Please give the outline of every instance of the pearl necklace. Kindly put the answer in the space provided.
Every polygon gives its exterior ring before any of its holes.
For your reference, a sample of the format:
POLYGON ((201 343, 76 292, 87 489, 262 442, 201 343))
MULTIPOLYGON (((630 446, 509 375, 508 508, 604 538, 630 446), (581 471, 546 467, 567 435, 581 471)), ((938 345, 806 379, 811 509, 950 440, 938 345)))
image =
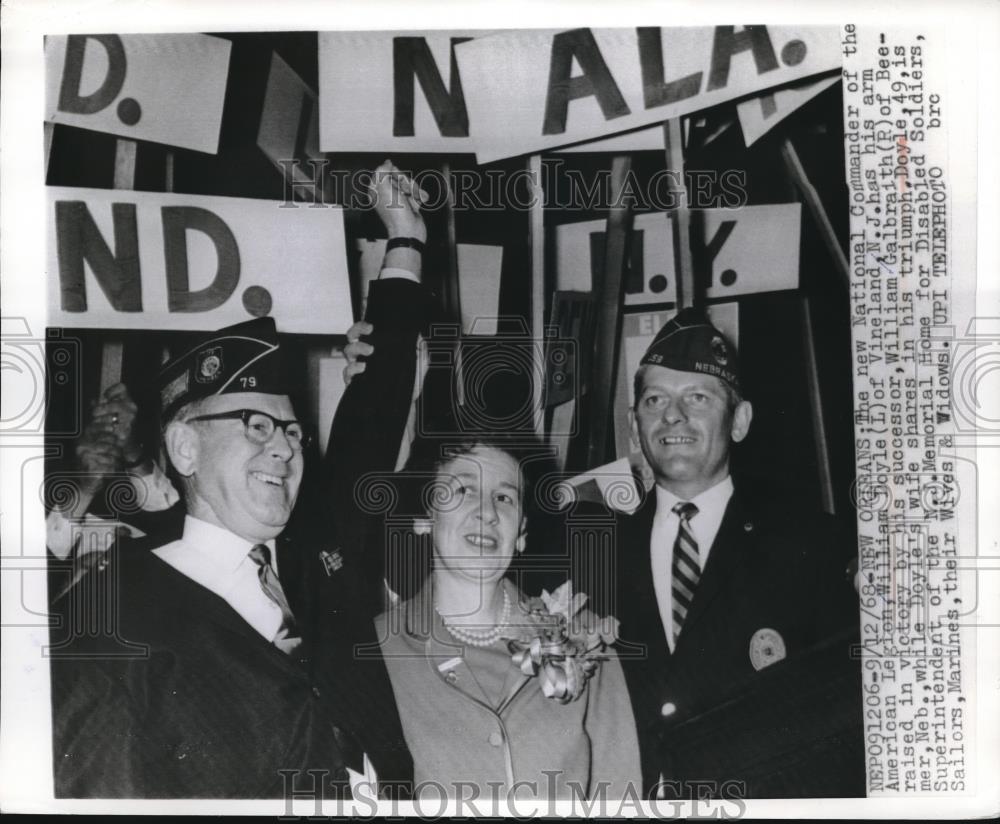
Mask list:
POLYGON ((481 648, 490 647, 498 641, 509 622, 511 607, 511 601, 505 589, 502 594, 504 603, 500 621, 491 629, 485 632, 466 629, 462 627, 450 625, 435 605, 435 609, 441 618, 448 633, 457 640, 470 646, 481 648))

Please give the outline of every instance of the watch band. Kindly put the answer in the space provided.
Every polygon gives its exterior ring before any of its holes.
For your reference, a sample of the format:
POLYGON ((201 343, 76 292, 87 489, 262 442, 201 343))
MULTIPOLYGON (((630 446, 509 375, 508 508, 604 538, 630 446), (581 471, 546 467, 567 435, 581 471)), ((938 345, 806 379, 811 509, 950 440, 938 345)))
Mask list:
POLYGON ((416 238, 410 237, 395 237, 388 240, 386 248, 386 252, 396 248, 412 248, 422 254, 425 248, 424 242, 416 238))

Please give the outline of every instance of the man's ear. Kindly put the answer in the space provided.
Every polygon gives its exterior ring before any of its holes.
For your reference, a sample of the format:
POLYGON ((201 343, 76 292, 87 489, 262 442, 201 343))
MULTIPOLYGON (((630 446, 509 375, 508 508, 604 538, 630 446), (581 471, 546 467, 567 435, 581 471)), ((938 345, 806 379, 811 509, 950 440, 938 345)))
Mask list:
POLYGON ((628 416, 630 435, 630 441, 633 451, 636 452, 640 451, 641 446, 634 409, 630 407, 627 412, 628 416))
POLYGON ((200 444, 198 434, 190 424, 175 421, 168 424, 164 436, 164 441, 168 457, 175 470, 183 477, 190 477, 195 471, 198 459, 200 444))
POLYGON ((419 535, 430 535, 432 527, 431 520, 427 518, 415 518, 413 525, 413 532, 419 535))
POLYGON ((748 434, 753 415, 752 410, 752 404, 748 401, 744 400, 739 403, 734 411, 731 432, 732 440, 737 443, 743 440, 748 434))

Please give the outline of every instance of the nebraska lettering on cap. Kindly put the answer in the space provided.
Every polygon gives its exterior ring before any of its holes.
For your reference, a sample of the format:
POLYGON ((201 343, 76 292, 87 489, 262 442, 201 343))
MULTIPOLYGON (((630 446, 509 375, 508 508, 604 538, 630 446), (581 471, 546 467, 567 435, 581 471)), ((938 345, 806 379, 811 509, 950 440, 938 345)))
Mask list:
POLYGON ((265 317, 234 325, 208 335, 163 367, 159 376, 162 421, 167 422, 183 405, 214 395, 241 392, 286 395, 288 389, 282 364, 276 328, 272 318, 265 317))
POLYGON ((701 311, 691 308, 683 310, 665 324, 657 334, 640 361, 640 365, 652 364, 680 371, 696 372, 716 376, 739 392, 740 386, 736 348, 715 328, 701 311))

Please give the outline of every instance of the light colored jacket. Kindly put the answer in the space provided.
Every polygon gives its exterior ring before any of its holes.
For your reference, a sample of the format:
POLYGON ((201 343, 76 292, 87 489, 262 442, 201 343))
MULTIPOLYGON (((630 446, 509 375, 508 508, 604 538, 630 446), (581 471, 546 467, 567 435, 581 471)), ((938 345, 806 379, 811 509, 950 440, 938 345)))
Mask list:
MULTIPOLYGON (((565 705, 544 696, 537 677, 525 676, 513 662, 504 639, 486 649, 460 645, 450 634, 433 608, 428 585, 420 595, 380 615, 375 622, 407 742, 414 759, 416 792, 430 798, 469 796, 506 799, 513 789, 514 798, 622 798, 627 784, 632 781, 635 793, 641 792, 639 751, 632 709, 621 666, 614 654, 597 669, 580 698, 565 705)), ((503 581, 516 611, 522 611, 523 594, 509 581, 503 581)))

